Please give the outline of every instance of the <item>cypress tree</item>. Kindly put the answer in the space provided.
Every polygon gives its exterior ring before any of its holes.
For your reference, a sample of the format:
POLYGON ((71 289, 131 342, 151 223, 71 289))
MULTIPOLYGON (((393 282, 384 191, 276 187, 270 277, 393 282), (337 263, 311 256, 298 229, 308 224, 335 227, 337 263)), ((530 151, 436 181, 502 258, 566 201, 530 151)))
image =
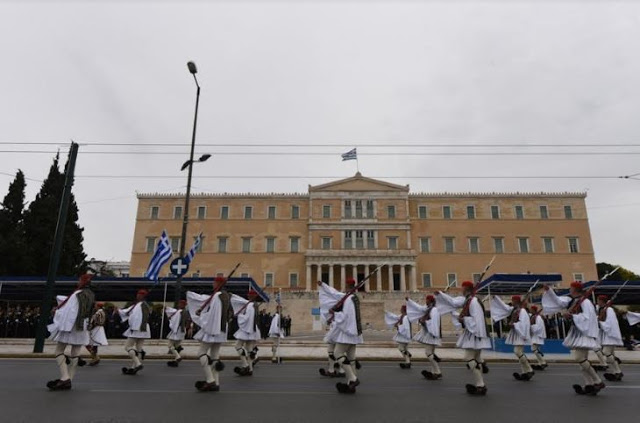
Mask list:
POLYGON ((14 179, 10 185, 8 192, 1 204, 0 211, 0 275, 20 276, 26 274, 26 265, 28 261, 25 245, 23 214, 24 210, 25 190, 26 184, 24 175, 22 171, 18 170, 14 179))

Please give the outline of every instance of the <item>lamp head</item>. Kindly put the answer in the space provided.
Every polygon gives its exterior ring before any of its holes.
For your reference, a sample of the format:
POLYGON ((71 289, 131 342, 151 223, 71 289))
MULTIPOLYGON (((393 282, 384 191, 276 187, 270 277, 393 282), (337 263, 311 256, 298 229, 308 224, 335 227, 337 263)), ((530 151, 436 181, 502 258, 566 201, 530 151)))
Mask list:
POLYGON ((190 61, 187 63, 188 69, 190 73, 195 75, 197 73, 197 69, 196 64, 192 61, 190 61))
POLYGON ((197 160, 200 162, 204 162, 208 160, 211 156, 211 154, 204 154, 197 160))

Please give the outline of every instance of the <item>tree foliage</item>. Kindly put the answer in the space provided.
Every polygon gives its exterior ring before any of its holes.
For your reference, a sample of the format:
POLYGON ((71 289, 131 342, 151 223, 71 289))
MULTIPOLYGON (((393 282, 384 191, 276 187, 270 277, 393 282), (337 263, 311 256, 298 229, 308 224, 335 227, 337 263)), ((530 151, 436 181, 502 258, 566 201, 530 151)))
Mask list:
POLYGON ((23 218, 25 203, 25 190, 26 184, 24 175, 22 171, 18 170, 14 179, 10 185, 8 192, 1 204, 0 213, 0 274, 22 275, 27 265, 27 258, 24 231, 24 223, 23 218))
MULTIPOLYGON (((622 267, 615 273, 608 279, 615 280, 640 280, 640 275, 636 274, 629 270, 622 267)), ((602 262, 595 265, 597 266, 598 278, 602 278, 606 274, 614 270, 618 265, 602 262)))

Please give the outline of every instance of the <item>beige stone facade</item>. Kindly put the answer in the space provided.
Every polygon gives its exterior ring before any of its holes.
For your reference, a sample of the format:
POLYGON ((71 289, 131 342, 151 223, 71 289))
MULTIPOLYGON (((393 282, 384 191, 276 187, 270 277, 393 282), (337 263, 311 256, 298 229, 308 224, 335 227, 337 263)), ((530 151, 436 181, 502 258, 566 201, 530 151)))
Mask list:
MULTIPOLYGON (((253 277, 261 286, 293 291, 315 290, 314 282, 321 279, 339 288, 343 287, 346 278, 354 276, 362 277, 378 266, 382 266, 379 272, 367 282, 366 291, 417 291, 443 287, 451 283, 476 278, 493 255, 497 257, 490 273, 561 273, 564 286, 574 279, 591 280, 596 279, 596 266, 583 193, 411 193, 409 187, 372 179, 357 174, 353 177, 309 188, 305 194, 210 194, 192 195, 187 250, 198 233, 204 233, 202 249, 196 256, 188 275, 210 276, 226 273, 241 261, 238 273, 253 277)), ((181 229, 184 197, 173 194, 140 194, 131 259, 131 276, 143 276, 158 237, 166 229, 177 253, 181 229)))

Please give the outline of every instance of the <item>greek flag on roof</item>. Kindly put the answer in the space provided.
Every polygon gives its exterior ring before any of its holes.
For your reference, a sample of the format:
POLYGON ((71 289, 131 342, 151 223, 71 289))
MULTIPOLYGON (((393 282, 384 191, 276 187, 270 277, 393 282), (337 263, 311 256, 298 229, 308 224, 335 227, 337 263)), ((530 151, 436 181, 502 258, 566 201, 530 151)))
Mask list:
POLYGON ((161 268, 172 258, 172 249, 166 231, 163 230, 162 234, 149 264, 149 266, 146 272, 146 279, 157 281, 161 268))
POLYGON ((190 264, 199 248, 202 241, 202 233, 200 233, 196 238, 194 243, 184 259, 184 263, 188 265, 189 264, 190 264))
POLYGON ((353 160, 357 160, 357 150, 358 149, 354 148, 353 149, 343 154, 342 155, 342 161, 353 160))

